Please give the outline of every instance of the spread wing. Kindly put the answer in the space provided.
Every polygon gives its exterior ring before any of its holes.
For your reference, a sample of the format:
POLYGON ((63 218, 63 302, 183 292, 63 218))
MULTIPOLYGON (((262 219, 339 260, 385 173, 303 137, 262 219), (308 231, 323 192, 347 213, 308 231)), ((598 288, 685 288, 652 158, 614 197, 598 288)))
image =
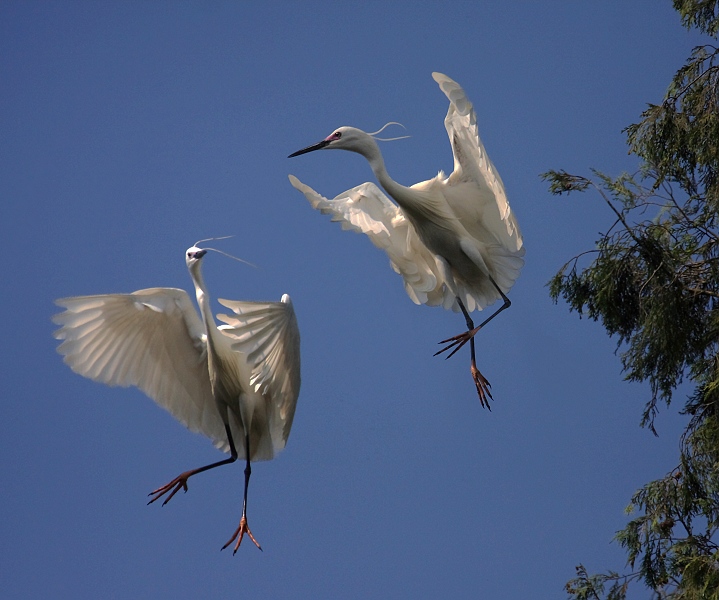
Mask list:
POLYGON ((217 300, 224 306, 232 310, 234 315, 217 314, 217 318, 224 323, 218 328, 232 340, 232 349, 244 353, 252 370, 250 382, 256 392, 262 394, 272 408, 268 412, 270 429, 274 450, 278 451, 284 447, 290 433, 300 389, 300 336, 296 316, 289 295, 284 294, 280 302, 261 302, 217 300))
POLYGON ((475 238, 481 239, 482 231, 472 231, 472 224, 480 223, 496 237, 497 241, 509 251, 524 254, 522 236, 514 214, 511 210, 500 175, 491 161, 479 136, 473 105, 466 96, 464 90, 453 80, 445 75, 435 72, 433 77, 449 100, 450 104, 445 120, 445 125, 454 154, 454 170, 447 181, 448 186, 461 186, 466 183, 472 183, 479 187, 480 199, 477 203, 460 202, 464 194, 447 194, 447 199, 455 213, 475 238))
POLYGON ((84 377, 112 386, 136 386, 191 430, 206 435, 222 450, 228 451, 226 433, 211 391, 206 358, 204 328, 185 290, 170 288, 150 288, 131 293, 73 297, 57 300, 56 304, 67 310, 53 316, 53 322, 61 326, 53 335, 62 342, 57 349, 71 369, 84 377))
MULTIPOLYGON (((443 304, 447 293, 445 283, 433 255, 419 238, 414 228, 406 218, 402 210, 387 197, 375 184, 368 182, 340 194, 332 200, 325 198, 308 186, 302 183, 295 176, 289 175, 290 182, 298 190, 303 193, 312 206, 324 214, 329 214, 332 221, 339 222, 342 228, 366 234, 375 246, 385 251, 390 259, 390 264, 394 271, 403 277, 405 290, 414 303, 435 306, 443 304)), ((454 302, 450 293, 449 298, 454 302)))

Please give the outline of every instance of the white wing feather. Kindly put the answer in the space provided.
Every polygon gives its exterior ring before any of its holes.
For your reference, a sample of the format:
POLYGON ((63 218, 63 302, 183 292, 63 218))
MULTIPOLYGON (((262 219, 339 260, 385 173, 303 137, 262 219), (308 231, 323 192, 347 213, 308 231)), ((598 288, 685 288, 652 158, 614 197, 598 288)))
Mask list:
POLYGON ((524 248, 521 232, 509 204, 501 177, 491 161, 479 136, 474 109, 461 86, 446 75, 434 72, 433 77, 449 100, 450 104, 445 120, 445 125, 452 147, 454 158, 454 171, 447 180, 447 186, 458 186, 465 182, 473 182, 485 193, 481 194, 481 201, 477 203, 460 202, 464 194, 446 193, 447 201, 470 233, 480 240, 480 232, 473 231, 472 224, 482 223, 496 238, 499 243, 509 250, 519 252, 524 248))
POLYGON ((400 208, 385 195, 375 184, 368 182, 340 194, 332 200, 327 199, 308 186, 299 181, 295 176, 289 175, 290 183, 305 196, 312 206, 324 214, 329 214, 333 222, 339 222, 342 228, 367 235, 375 246, 385 251, 390 259, 390 264, 394 271, 403 277, 406 292, 414 303, 435 306, 456 302, 447 288, 432 253, 426 247, 400 208))
POLYGON ((150 288, 132 293, 74 297, 57 300, 57 304, 67 310, 53 316, 53 322, 62 326, 53 335, 62 342, 57 350, 73 371, 92 380, 114 386, 136 386, 191 430, 206 435, 223 451, 229 451, 225 430, 212 394, 205 355, 205 335, 204 328, 185 290, 170 288, 150 288))
POLYGON ((221 304, 233 311, 234 315, 217 314, 217 318, 226 324, 219 327, 223 334, 232 339, 232 349, 245 354, 252 369, 250 383, 255 391, 263 396, 269 404, 269 427, 275 452, 284 448, 291 429, 300 388, 300 336, 296 316, 289 295, 284 294, 280 302, 255 302, 218 299, 221 304))

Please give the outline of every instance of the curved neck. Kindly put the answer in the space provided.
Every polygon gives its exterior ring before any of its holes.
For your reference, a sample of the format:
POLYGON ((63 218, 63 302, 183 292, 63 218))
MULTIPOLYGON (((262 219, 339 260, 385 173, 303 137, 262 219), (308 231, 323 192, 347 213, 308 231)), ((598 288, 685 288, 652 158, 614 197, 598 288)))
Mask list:
POLYGON ((369 138, 370 143, 366 144, 360 152, 367 160, 375 176, 385 190, 409 216, 418 213, 426 212, 427 208, 424 201, 419 197, 415 191, 397 182, 389 176, 387 169, 384 165, 384 159, 375 139, 369 138))
MULTIPOLYGON (((394 181, 387 172, 383 158, 376 141, 369 136, 368 143, 364 144, 359 151, 368 161, 377 179, 389 196, 393 198, 408 218, 422 239, 423 235, 422 231, 430 223, 436 228, 450 230, 452 222, 456 220, 456 216, 449 208, 444 198, 425 189, 421 190, 404 186, 394 181)), ((423 239, 427 244, 427 239, 423 239)))
POLYGON ((374 139, 370 138, 371 143, 362 148, 361 154, 367 159, 375 176, 384 189, 402 208, 412 210, 417 204, 417 200, 413 193, 406 187, 394 181, 389 175, 385 166, 384 160, 377 144, 374 139))

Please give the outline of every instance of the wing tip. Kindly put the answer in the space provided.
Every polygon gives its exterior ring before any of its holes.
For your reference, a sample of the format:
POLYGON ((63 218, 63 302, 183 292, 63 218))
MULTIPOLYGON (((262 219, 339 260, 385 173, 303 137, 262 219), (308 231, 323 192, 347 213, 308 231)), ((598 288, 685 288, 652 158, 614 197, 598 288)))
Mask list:
POLYGON ((449 94, 452 90, 457 88, 462 89, 461 87, 455 80, 441 72, 432 72, 432 77, 435 81, 440 87, 445 94, 449 94))

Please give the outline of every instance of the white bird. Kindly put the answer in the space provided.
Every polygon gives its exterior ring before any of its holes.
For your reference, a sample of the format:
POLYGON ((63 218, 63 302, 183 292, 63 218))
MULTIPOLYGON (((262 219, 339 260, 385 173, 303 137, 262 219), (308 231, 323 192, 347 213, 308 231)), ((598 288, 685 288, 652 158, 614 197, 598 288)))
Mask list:
POLYGON ((238 528, 222 550, 236 540, 234 552, 238 550, 245 532, 261 548, 248 527, 246 514, 248 485, 251 471, 250 461, 268 460, 285 447, 291 429, 300 387, 300 337, 294 310, 289 296, 284 294, 280 302, 251 302, 219 300, 233 315, 216 315, 225 324, 218 327, 213 318, 209 297, 201 272, 201 262, 207 251, 195 245, 186 251, 186 263, 193 281, 201 318, 197 314, 187 293, 183 289, 151 288, 131 293, 73 297, 55 301, 65 311, 54 316, 53 321, 62 327, 53 334, 61 341, 58 351, 73 371, 90 379, 113 386, 136 386, 192 431, 204 434, 221 450, 230 453, 230 458, 184 472, 167 484, 150 493, 152 503, 169 492, 163 506, 181 489, 187 490, 187 481, 191 476, 242 458, 246 459, 242 516, 238 528))
POLYGON ((290 174, 290 183, 305 195, 313 207, 339 221, 343 228, 365 233, 373 243, 388 254, 392 268, 403 277, 406 291, 414 302, 463 312, 469 330, 439 343, 446 344, 436 355, 453 348, 450 357, 469 340, 471 351, 471 372, 482 405, 489 408, 490 384, 476 367, 474 335, 500 312, 511 305, 507 295, 520 273, 525 252, 521 232, 508 202, 503 183, 479 138, 473 106, 457 83, 443 74, 433 72, 433 77, 450 101, 445 123, 454 155, 454 172, 447 178, 441 170, 435 178, 406 187, 390 179, 374 136, 383 130, 370 134, 356 128, 343 126, 318 143, 293 153, 290 157, 321 149, 342 149, 359 153, 367 159, 377 179, 394 203, 373 183, 365 183, 328 200, 290 174), (486 307, 500 299, 504 302, 500 308, 475 328, 469 313, 486 307))

